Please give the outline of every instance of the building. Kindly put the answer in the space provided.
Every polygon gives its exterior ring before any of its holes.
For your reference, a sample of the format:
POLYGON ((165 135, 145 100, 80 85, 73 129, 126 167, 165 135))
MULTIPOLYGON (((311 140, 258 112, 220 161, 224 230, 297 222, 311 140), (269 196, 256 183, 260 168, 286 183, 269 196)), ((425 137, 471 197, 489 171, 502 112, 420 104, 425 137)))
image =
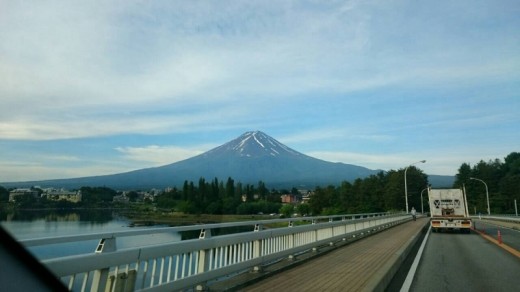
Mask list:
POLYGON ((302 197, 302 202, 304 203, 308 203, 308 202, 313 194, 314 196, 314 192, 309 190, 298 190, 302 197))
POLYGON ((113 202, 124 203, 129 203, 130 201, 130 199, 127 195, 126 197, 126 193, 121 194, 123 195, 118 195, 113 197, 113 202))
POLYGON ((63 189, 45 189, 43 194, 42 195, 43 198, 45 196, 48 200, 57 201, 63 200, 75 203, 77 203, 81 201, 81 191, 70 191, 63 189))
POLYGON ((37 198, 39 194, 39 191, 35 189, 23 188, 18 188, 11 191, 10 190, 9 197, 9 202, 15 202, 17 197, 25 195, 29 195, 33 197, 33 198, 37 198))
POLYGON ((281 195, 281 202, 284 203, 298 203, 299 201, 297 196, 292 194, 285 194, 281 195))

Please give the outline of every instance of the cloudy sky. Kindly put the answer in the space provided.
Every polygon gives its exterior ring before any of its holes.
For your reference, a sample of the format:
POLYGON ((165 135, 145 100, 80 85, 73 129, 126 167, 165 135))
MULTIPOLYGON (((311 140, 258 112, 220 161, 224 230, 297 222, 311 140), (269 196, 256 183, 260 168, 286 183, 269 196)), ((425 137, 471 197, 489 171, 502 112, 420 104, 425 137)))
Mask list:
POLYGON ((462 163, 476 164, 479 160, 502 159, 511 152, 520 151, 520 4, 517 0, 461 1, 142 1, 0 1, 0 181, 21 181, 109 174, 168 164, 197 155, 229 141, 250 130, 260 130, 298 151, 324 160, 354 164, 374 169, 399 169, 419 160, 428 160, 419 167, 428 174, 455 175, 462 163))

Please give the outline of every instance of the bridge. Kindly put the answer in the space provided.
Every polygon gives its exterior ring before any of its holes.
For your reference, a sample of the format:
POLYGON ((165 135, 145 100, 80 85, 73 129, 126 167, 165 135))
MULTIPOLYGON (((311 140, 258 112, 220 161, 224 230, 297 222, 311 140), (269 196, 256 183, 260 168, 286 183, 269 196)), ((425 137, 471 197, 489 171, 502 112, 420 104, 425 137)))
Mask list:
MULTIPOLYGON (((178 291, 200 290, 219 291, 228 289, 250 291, 285 290, 289 287, 296 288, 298 284, 315 291, 312 287, 327 287, 331 290, 351 290, 382 291, 386 289, 413 248, 428 224, 425 218, 414 221, 406 214, 371 213, 349 215, 309 217, 161 228, 157 228, 111 233, 93 234, 25 240, 21 243, 27 247, 67 244, 95 239, 98 245, 93 247, 93 253, 46 259, 41 262, 49 269, 72 291, 178 291), (159 233, 198 234, 195 238, 129 248, 118 248, 118 241, 126 237, 141 236, 152 236, 159 233), (297 266, 289 277, 279 271, 285 271, 290 266, 297 266), (323 258, 325 262, 318 269, 316 260, 323 258), (318 255, 334 256, 332 261, 318 255), (298 265, 311 259, 315 259, 308 264, 298 265), (316 274, 323 269, 328 275, 316 274), (301 267, 311 270, 302 272, 301 267), (342 246, 348 248, 335 249, 342 246)), ((520 224, 517 218, 509 218, 515 224, 520 224)))

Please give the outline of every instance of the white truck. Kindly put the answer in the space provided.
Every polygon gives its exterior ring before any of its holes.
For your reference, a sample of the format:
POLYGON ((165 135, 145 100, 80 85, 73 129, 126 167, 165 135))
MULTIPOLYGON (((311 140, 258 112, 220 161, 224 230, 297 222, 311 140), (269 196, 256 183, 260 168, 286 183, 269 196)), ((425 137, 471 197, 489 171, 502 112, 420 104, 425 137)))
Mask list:
POLYGON ((430 221, 431 227, 433 232, 445 230, 458 230, 461 232, 465 232, 470 233, 472 226, 472 220, 469 215, 467 201, 464 189, 431 189, 431 186, 428 190, 429 203, 431 216, 430 221))

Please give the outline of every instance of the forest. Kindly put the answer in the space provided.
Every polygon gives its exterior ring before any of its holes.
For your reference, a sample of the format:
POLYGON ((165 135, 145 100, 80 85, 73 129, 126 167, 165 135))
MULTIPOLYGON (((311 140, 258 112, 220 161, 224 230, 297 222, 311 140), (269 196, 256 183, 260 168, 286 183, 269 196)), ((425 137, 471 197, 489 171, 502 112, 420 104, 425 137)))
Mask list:
POLYGON ((482 160, 473 166, 467 163, 463 163, 458 170, 454 184, 454 187, 460 187, 464 186, 468 195, 468 201, 470 213, 478 213, 487 214, 487 208, 486 187, 487 185, 490 204, 490 210, 492 214, 515 214, 515 201, 520 204, 520 152, 513 152, 504 158, 504 161, 497 159, 486 162, 482 160))

